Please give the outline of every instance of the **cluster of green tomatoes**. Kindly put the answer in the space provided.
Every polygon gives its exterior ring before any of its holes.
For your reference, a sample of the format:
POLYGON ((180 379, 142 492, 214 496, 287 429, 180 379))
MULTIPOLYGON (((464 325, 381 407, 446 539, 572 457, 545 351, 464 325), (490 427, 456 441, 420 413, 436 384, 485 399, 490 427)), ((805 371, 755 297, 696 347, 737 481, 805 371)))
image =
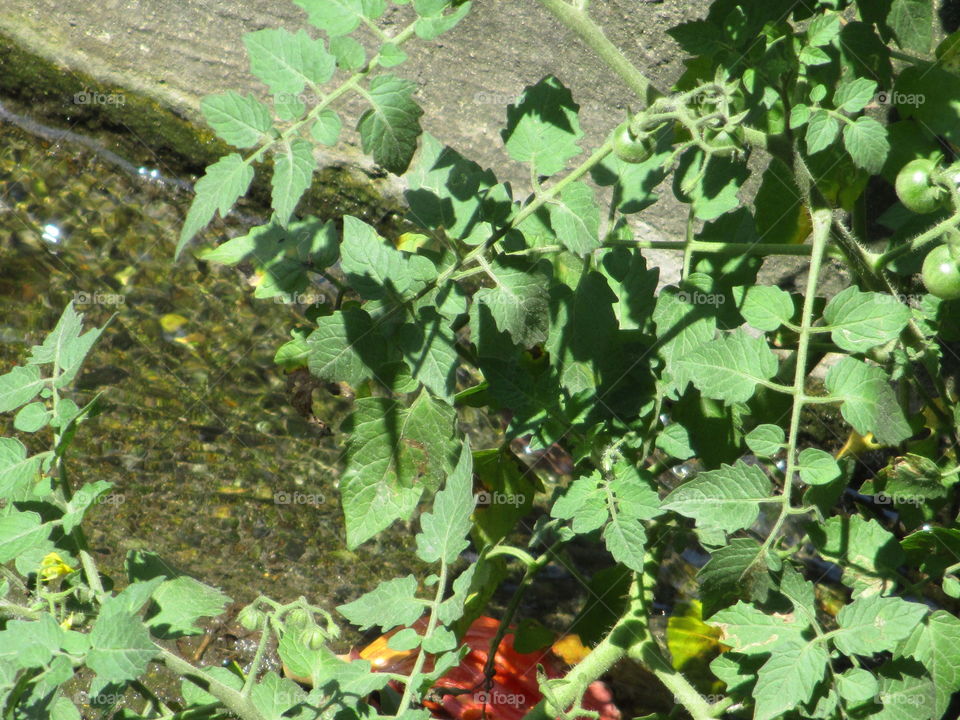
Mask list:
MULTIPOLYGON (((907 209, 919 214, 928 214, 949 207, 952 192, 947 183, 960 183, 960 164, 942 170, 937 159, 920 158, 908 162, 898 173, 895 183, 896 192, 900 201, 907 209)), ((960 244, 946 242, 937 246, 927 254, 922 267, 922 279, 928 291, 935 296, 948 300, 960 298, 960 244)), ((960 241, 960 236, 954 228, 953 235, 960 241)))

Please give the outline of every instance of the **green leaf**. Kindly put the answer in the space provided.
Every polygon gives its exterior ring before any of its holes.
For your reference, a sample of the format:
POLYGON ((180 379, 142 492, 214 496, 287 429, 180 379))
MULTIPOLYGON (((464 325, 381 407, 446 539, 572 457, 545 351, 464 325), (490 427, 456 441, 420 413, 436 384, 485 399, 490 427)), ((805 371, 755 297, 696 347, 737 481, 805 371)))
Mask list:
POLYGON ((105 603, 89 635, 90 649, 86 658, 86 664, 96 673, 99 680, 111 683, 124 683, 142 675, 157 651, 144 624, 124 604, 117 602, 117 597, 105 603))
POLYGON ((676 359, 674 371, 678 386, 683 388, 689 380, 700 390, 703 396, 731 403, 745 402, 753 396, 757 384, 769 380, 776 374, 778 367, 777 357, 769 348, 764 338, 751 337, 741 330, 737 330, 711 343, 706 343, 686 355, 676 359))
POLYGON ((18 439, 0 437, 0 497, 10 498, 16 496, 23 490, 31 487, 39 478, 40 467, 44 455, 36 455, 28 457, 26 448, 18 439))
POLYGON ((700 585, 700 595, 705 616, 709 617, 735 599, 747 599, 762 602, 766 600, 773 583, 758 542, 751 538, 734 538, 725 546, 714 551, 707 562, 697 574, 700 585))
POLYGON ((289 143, 283 143, 279 151, 275 153, 274 170, 272 180, 272 190, 271 205, 276 213, 277 221, 285 227, 304 192, 311 188, 313 172, 317 169, 317 162, 313 154, 313 145, 304 139, 296 139, 289 143))
POLYGON ((889 379, 884 370, 850 357, 845 357, 829 370, 825 378, 825 385, 829 393, 836 399, 842 401, 841 412, 845 420, 862 436, 872 432, 880 443, 896 444, 910 436, 912 432, 889 384, 889 379))
POLYGON ((68 534, 81 522, 87 510, 114 487, 112 483, 101 480, 91 483, 87 483, 79 490, 74 493, 67 505, 66 511, 61 519, 63 531, 68 534))
POLYGON ((825 110, 819 110, 811 115, 807 123, 806 140, 808 154, 814 154, 820 152, 833 144, 836 139, 840 129, 839 122, 825 110))
POLYGON ((771 720, 782 717, 785 713, 810 700, 816 687, 822 680, 828 664, 828 654, 822 646, 810 643, 781 646, 760 669, 753 693, 754 703, 754 720, 771 720))
POLYGON ((910 309, 893 296, 881 293, 869 292, 862 292, 854 286, 850 286, 833 297, 828 303, 824 311, 824 318, 831 331, 831 337, 836 344, 843 349, 851 352, 863 352, 896 338, 909 322, 911 315, 910 309))
POLYGON ((571 483, 564 494, 555 501, 551 508, 551 517, 572 521, 572 530, 579 534, 589 533, 603 526, 609 517, 605 496, 602 487, 603 481, 598 471, 590 475, 578 478, 571 483))
POLYGON ((490 312, 498 328, 509 334, 514 343, 522 347, 531 347, 547 339, 550 321, 548 288, 550 283, 547 262, 542 262, 530 268, 524 265, 497 260, 490 264, 490 269, 495 278, 496 287, 480 289, 474 296, 474 303, 485 305, 490 312))
POLYGON ((14 367, 10 372, 0 376, 0 412, 9 412, 33 400, 46 383, 41 377, 40 369, 34 365, 14 367))
POLYGON ((904 555, 895 537, 875 520, 866 520, 856 515, 848 517, 832 517, 822 524, 809 526, 810 537, 817 549, 825 558, 837 561, 843 569, 842 582, 856 590, 855 595, 865 592, 878 593, 888 589, 897 575, 896 569, 904 562, 904 555))
POLYGON ((594 191, 583 182, 574 182, 562 190, 559 200, 548 204, 551 224, 562 244, 570 251, 581 256, 588 254, 600 246, 599 230, 600 210, 594 199, 594 191))
POLYGON ((851 668, 837 677, 837 690, 840 696, 849 703, 856 705, 864 703, 876 696, 879 687, 876 677, 868 671, 860 668, 851 668))
POLYGON ((691 203, 697 220, 713 220, 737 208, 740 203, 738 193, 750 173, 744 164, 731 158, 714 157, 708 160, 704 152, 698 148, 693 148, 683 154, 674 176, 674 193, 681 201, 691 203))
POLYGON ((692 480, 676 488, 665 497, 661 507, 695 519, 700 526, 731 532, 749 527, 755 522, 759 514, 759 503, 770 499, 771 487, 770 481, 760 468, 738 461, 734 466, 723 464, 720 469, 701 473, 692 480))
POLYGON ((834 104, 837 109, 849 113, 855 113, 864 109, 876 96, 877 88, 876 81, 860 77, 840 85, 837 89, 834 96, 834 104))
POLYGON ((64 636, 64 632, 51 614, 43 614, 37 621, 9 620, 0 635, 0 664, 7 662, 19 669, 32 668, 40 668, 48 665, 56 653, 60 651, 64 636))
POLYGON ((937 610, 928 617, 924 623, 916 627, 900 649, 899 654, 914 658, 922 663, 932 678, 936 695, 936 709, 934 717, 942 718, 950 703, 951 696, 960 689, 960 619, 944 610, 937 610))
POLYGON ((827 484, 840 477, 841 470, 838 464, 831 454, 816 448, 807 448, 800 452, 798 469, 803 482, 809 485, 822 485, 827 484))
POLYGON ((843 607, 837 615, 839 629, 832 639, 837 649, 847 655, 869 655, 885 651, 892 651, 900 641, 906 639, 923 619, 929 609, 923 604, 905 601, 897 597, 882 597, 875 595, 858 597, 854 602, 843 607))
POLYGON ((271 93, 296 95, 302 92, 306 85, 321 85, 332 79, 335 69, 335 60, 326 50, 322 41, 312 39, 302 28, 295 35, 284 29, 264 29, 245 34, 243 40, 249 54, 252 73, 269 86, 271 93))
POLYGON ((369 225, 351 215, 343 218, 343 241, 340 248, 342 269, 351 287, 365 299, 375 300, 388 299, 396 303, 403 302, 408 292, 415 292, 429 279, 436 275, 434 265, 425 257, 403 253, 394 248, 369 225))
POLYGON ((280 719, 286 712, 306 699, 308 694, 299 686, 287 678, 282 678, 273 671, 269 671, 251 688, 250 699, 263 718, 280 719))
POLYGON ((735 606, 719 611, 710 618, 709 624, 720 627, 724 635, 723 642, 732 646, 736 652, 748 655, 771 653, 775 655, 782 649, 805 644, 803 634, 804 626, 795 623, 791 617, 777 614, 768 615, 742 602, 738 602, 735 606))
POLYGON ((343 69, 351 72, 356 71, 363 67, 366 63, 366 51, 363 45, 358 41, 352 37, 343 36, 345 37, 335 37, 330 39, 329 48, 330 52, 335 56, 337 65, 343 69))
POLYGON ((248 148, 258 144, 272 128, 272 121, 269 108, 255 99, 251 93, 243 96, 233 91, 227 93, 207 96, 201 101, 201 110, 209 124, 222 139, 238 148, 248 148))
POLYGON ((769 424, 762 424, 750 431, 745 438, 747 445, 756 455, 771 458, 776 456, 785 445, 786 440, 784 431, 780 426, 769 424))
MULTIPOLYGON (((181 683, 181 693, 185 702, 196 705, 203 705, 218 702, 216 698, 203 690, 189 680, 184 679, 181 683)), ((228 687, 238 691, 242 689, 244 683, 243 679, 226 667, 214 667, 204 667, 204 672, 211 676, 228 687)))
POLYGON ((840 15, 836 13, 828 13, 830 12, 814 16, 807 29, 807 40, 809 45, 818 47, 828 45, 839 36, 841 28, 840 15))
POLYGON ((26 432, 31 433, 36 432, 47 426, 47 425, 53 414, 46 407, 45 402, 37 401, 28 404, 21 408, 14 418, 13 427, 22 432, 26 432))
POLYGON ((336 145, 339 140, 342 127, 342 121, 339 115, 335 111, 328 108, 317 114, 316 121, 311 128, 311 135, 316 141, 328 146, 336 145))
POLYGON ((671 456, 680 460, 686 460, 694 456, 696 452, 691 444, 689 431, 682 425, 678 423, 671 423, 662 429, 657 435, 655 442, 655 446, 671 456))
POLYGON ((843 134, 845 146, 855 164, 873 174, 877 174, 882 170, 890 149, 886 128, 872 117, 861 116, 854 122, 845 126, 843 134))
POLYGON ((382 582, 376 589, 347 604, 339 605, 336 609, 348 620, 362 631, 374 627, 380 627, 385 632, 397 626, 412 626, 424 612, 424 605, 416 600, 417 581, 414 574, 404 577, 382 582))
POLYGON ((36 545, 45 541, 50 533, 51 527, 42 523, 40 516, 34 512, 14 512, 0 518, 0 564, 5 563, 19 556, 36 545))
POLYGON ((415 25, 415 33, 420 39, 430 40, 446 32, 456 26, 470 11, 472 4, 471 2, 466 2, 458 6, 453 12, 443 15, 438 14, 419 18, 415 25))
POLYGON ((400 65, 408 59, 407 54, 397 45, 388 41, 382 45, 379 52, 380 64, 383 67, 394 67, 400 65))
POLYGON ((456 415, 452 407, 431 398, 428 393, 423 392, 407 407, 386 398, 361 398, 356 401, 354 412, 343 427, 350 434, 345 471, 340 484, 346 524, 348 546, 353 549, 387 527, 397 519, 409 519, 424 491, 434 492, 453 467, 453 459, 458 456, 460 443, 455 428, 456 415))
POLYGON ((577 143, 582 136, 578 118, 579 105, 575 103, 569 90, 555 77, 547 76, 535 85, 526 87, 518 103, 507 107, 507 125, 501 134, 508 152, 513 159, 531 164, 537 175, 548 176, 559 172, 565 168, 568 160, 582 152, 577 143))
POLYGON ((147 614, 147 623, 154 634, 163 638, 170 638, 202 633, 203 629, 194 625, 200 617, 216 617, 222 613, 231 599, 219 590, 187 576, 181 576, 163 582, 153 593, 153 600, 158 607, 158 611, 147 614))
POLYGON ((918 662, 902 658, 887 663, 878 669, 880 689, 874 701, 883 706, 880 712, 870 716, 871 720, 917 720, 921 718, 937 718, 934 712, 937 701, 934 684, 925 670, 918 662))
POLYGON ((811 66, 823 65, 831 62, 830 56, 824 51, 817 47, 811 46, 807 46, 802 48, 798 56, 799 61, 804 65, 811 66))
POLYGON ((28 361, 29 365, 53 363, 58 375, 55 385, 60 388, 70 383, 79 371, 87 354, 102 333, 104 328, 94 328, 81 335, 83 315, 75 312, 72 300, 65 308, 55 328, 44 340, 42 345, 33 347, 28 361))
POLYGON ((419 312, 418 322, 406 324, 400 328, 399 339, 406 364, 410 368, 411 374, 435 395, 452 404, 456 383, 456 373, 459 362, 459 356, 456 349, 456 338, 447 321, 432 308, 424 308, 419 312))
POLYGON ((307 362, 311 373, 315 376, 328 381, 348 383, 351 387, 357 387, 365 380, 376 377, 378 372, 386 363, 388 359, 385 353, 384 340, 368 314, 361 308, 348 306, 330 316, 317 318, 317 328, 306 338, 306 345, 309 352, 307 362))
POLYGON ((207 167, 205 174, 195 185, 196 194, 183 225, 175 252, 175 259, 179 257, 188 242, 213 219, 215 212, 219 209, 221 217, 225 217, 240 196, 245 195, 254 177, 254 171, 238 153, 232 153, 221 158, 215 163, 207 167))
MULTIPOLYGON (((662 292, 658 295, 652 317, 656 327, 656 333, 659 340, 658 351, 668 370, 675 367, 675 363, 701 346, 714 340, 716 333, 716 319, 707 306, 686 301, 690 294, 685 291, 675 292, 662 292)), ((674 379, 673 386, 679 385, 674 379)))
POLYGON ((391 75, 378 75, 372 81, 364 95, 372 106, 361 116, 358 126, 364 152, 372 155, 376 162, 390 172, 399 175, 406 171, 417 147, 417 140, 421 132, 419 118, 424 112, 412 98, 417 86, 410 80, 403 80, 391 75))
POLYGON ((892 29, 901 48, 923 55, 927 53, 933 40, 933 23, 934 19, 933 4, 925 0, 893 0, 887 19, 887 23, 892 29))
POLYGON ((304 9, 308 14, 309 22, 316 27, 324 31, 331 36, 347 35, 356 29, 364 18, 374 20, 380 17, 386 9, 386 0, 294 0, 295 4, 304 9))
POLYGON ((476 502, 473 492, 472 470, 473 464, 469 443, 464 442, 457 465, 447 479, 443 490, 436 494, 433 504, 432 512, 421 515, 421 531, 416 537, 417 553, 421 560, 430 563, 441 561, 450 565, 469 545, 468 534, 472 526, 471 515, 476 502))

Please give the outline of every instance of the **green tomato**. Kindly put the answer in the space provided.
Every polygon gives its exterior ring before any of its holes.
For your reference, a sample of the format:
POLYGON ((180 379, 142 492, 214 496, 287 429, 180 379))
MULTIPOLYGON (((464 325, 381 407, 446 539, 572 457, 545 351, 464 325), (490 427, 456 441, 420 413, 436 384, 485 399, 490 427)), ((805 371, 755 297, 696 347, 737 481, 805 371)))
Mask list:
POLYGON ((252 631, 259 629, 261 627, 265 617, 264 613, 251 606, 245 606, 240 612, 237 619, 240 625, 246 629, 252 631))
POLYGON ((651 157, 655 148, 655 142, 650 135, 635 136, 632 132, 627 121, 614 130, 613 145, 613 151, 620 160, 629 163, 643 163, 651 157))
POLYGON ((300 637, 301 643, 311 650, 318 651, 324 647, 326 640, 326 636, 322 629, 315 625, 313 625, 302 631, 300 637))
POLYGON ((896 178, 895 187, 898 198, 903 205, 913 212, 920 214, 927 214, 942 208, 946 192, 932 181, 931 175, 936 169, 937 165, 934 161, 924 158, 920 158, 911 161, 902 168, 896 178))
POLYGON ((947 300, 960 299, 960 267, 950 251, 950 247, 945 244, 937 247, 928 253, 922 267, 922 279, 928 291, 935 296, 947 300))

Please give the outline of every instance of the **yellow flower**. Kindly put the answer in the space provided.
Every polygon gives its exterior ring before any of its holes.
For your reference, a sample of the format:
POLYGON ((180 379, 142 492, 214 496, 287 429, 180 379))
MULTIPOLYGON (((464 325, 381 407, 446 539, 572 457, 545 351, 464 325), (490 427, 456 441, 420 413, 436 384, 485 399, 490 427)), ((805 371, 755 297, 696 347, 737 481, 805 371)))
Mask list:
POLYGON ((71 630, 75 614, 71 612, 60 624, 60 627, 65 630, 71 630))
POLYGON ((40 577, 42 581, 50 582, 51 581, 74 572, 74 569, 67 565, 63 560, 55 551, 46 555, 41 562, 40 571, 40 577))

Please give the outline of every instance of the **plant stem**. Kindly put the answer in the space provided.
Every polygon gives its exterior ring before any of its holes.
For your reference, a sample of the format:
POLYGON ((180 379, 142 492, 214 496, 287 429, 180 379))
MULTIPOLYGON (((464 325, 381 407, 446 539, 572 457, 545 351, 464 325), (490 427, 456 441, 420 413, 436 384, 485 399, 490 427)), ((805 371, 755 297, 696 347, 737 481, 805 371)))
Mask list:
POLYGON ((268 720, 256 707, 251 700, 239 691, 232 688, 163 647, 154 643, 160 658, 168 668, 192 681, 204 690, 215 697, 228 709, 244 720, 268 720))
POLYGON ((265 614, 263 623, 261 629, 261 636, 253 659, 249 670, 245 679, 241 694, 245 697, 249 697, 255 683, 271 632, 270 614, 265 614))
MULTIPOLYGON (((399 718, 408 710, 419 688, 414 687, 414 681, 421 672, 426 659, 426 654, 421 644, 417 658, 404 686, 404 691, 395 715, 399 718)), ((446 589, 448 570, 447 562, 441 558, 441 567, 434 600, 425 632, 424 637, 429 638, 437 626, 438 620, 438 609, 443 599, 443 595, 446 589)))

